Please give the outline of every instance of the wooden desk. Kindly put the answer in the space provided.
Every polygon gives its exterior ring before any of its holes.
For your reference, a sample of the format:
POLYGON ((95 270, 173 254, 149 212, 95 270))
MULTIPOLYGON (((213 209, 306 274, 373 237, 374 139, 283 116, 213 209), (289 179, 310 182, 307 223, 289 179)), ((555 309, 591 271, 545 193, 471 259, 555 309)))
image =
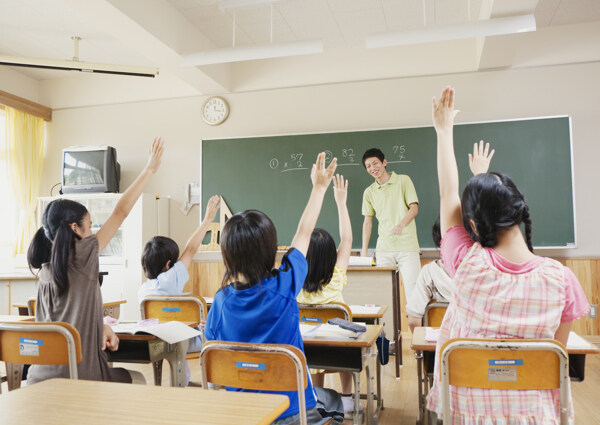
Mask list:
MULTIPOLYGON (((336 339, 303 337, 305 355, 309 367, 337 371, 348 371, 354 375, 355 389, 355 400, 360 399, 360 373, 364 368, 366 375, 366 401, 366 421, 367 425, 375 424, 379 409, 379 402, 377 409, 373 409, 372 372, 372 360, 376 356, 375 343, 377 338, 383 330, 382 325, 366 325, 368 330, 355 339, 336 339)), ((376 400, 381 400, 380 383, 378 380, 376 400)), ((359 424, 360 413, 357 411, 354 416, 354 425, 359 424)))
MULTIPOLYGON (((119 347, 117 351, 106 350, 110 362, 137 363, 152 363, 156 385, 161 385, 162 375, 162 360, 167 360, 170 367, 171 387, 185 387, 185 363, 189 340, 184 340, 177 343, 171 344, 153 335, 144 334, 134 335, 123 333, 118 333, 119 341, 119 347)), ((197 326, 197 323, 183 322, 187 325, 193 327, 197 326)))
POLYGON ((227 425, 232 424, 269 424, 288 408, 290 402, 286 396, 278 394, 215 391, 196 388, 174 388, 80 380, 52 379, 0 396, 0 409, 3 413, 0 422, 7 425, 22 425, 28 423, 47 425, 59 423, 63 425, 97 424, 126 425, 132 424, 157 425, 177 423, 182 425, 187 424, 227 425))
POLYGON ((373 322, 375 324, 379 324, 380 321, 384 316, 388 309, 388 305, 380 305, 379 310, 375 313, 355 313, 355 312, 350 305, 352 316, 353 321, 365 322, 369 323, 373 322))
MULTIPOLYGON (((429 377, 424 360, 424 356, 428 353, 434 354, 436 350, 436 342, 429 342, 425 340, 425 327, 416 327, 412 336, 411 347, 415 352, 415 358, 417 359, 418 389, 418 395, 419 407, 417 420, 417 424, 426 423, 422 420, 427 417, 427 412, 425 407, 425 403, 428 391, 432 383, 429 377)), ((587 346, 566 345, 567 351, 569 355, 569 370, 572 382, 583 381, 584 376, 585 358, 585 354, 596 354, 600 353, 600 349, 591 343, 587 346)), ((432 354, 429 358, 434 362, 432 354)))
MULTIPOLYGON (((348 284, 344 288, 343 293, 344 299, 346 304, 362 304, 366 302, 374 304, 385 304, 389 303, 390 293, 390 276, 391 282, 392 310, 383 316, 384 325, 388 336, 391 335, 396 348, 395 357, 395 376, 399 379, 402 362, 402 317, 405 303, 401 283, 400 274, 396 267, 381 267, 377 266, 367 267, 356 267, 354 266, 347 269, 348 284), (390 313, 392 326, 390 328, 390 313)), ((408 331, 407 327, 404 331, 408 331)))
MULTIPOLYGON (((120 313, 120 305, 126 303, 126 300, 118 300, 120 301, 115 301, 103 303, 103 315, 112 317, 118 320, 120 313)), ((13 304, 12 307, 17 308, 19 316, 28 316, 28 306, 25 304, 13 304)))

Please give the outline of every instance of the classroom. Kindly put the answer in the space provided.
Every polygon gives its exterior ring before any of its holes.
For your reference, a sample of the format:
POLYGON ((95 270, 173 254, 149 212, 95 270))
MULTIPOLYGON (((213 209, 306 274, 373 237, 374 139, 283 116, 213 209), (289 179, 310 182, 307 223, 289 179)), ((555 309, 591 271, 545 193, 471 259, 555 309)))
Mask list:
MULTIPOLYGON (((598 121, 600 114, 600 1, 586 0, 282 0, 244 7, 218 6, 229 0, 97 0, 81 2, 74 0, 0 0, 0 105, 52 113, 45 123, 44 150, 38 188, 34 188, 34 198, 56 196, 61 181, 63 148, 82 145, 115 147, 121 167, 121 192, 130 185, 146 163, 146 149, 157 135, 167 140, 161 168, 145 189, 149 202, 160 197, 161 232, 176 241, 181 250, 202 219, 209 193, 200 193, 200 206, 190 192, 205 187, 202 178, 217 182, 230 174, 226 158, 211 176, 202 173, 203 141, 263 138, 292 135, 342 133, 432 126, 431 99, 449 84, 456 90, 457 124, 523 120, 547 117, 569 117, 575 246, 536 249, 535 254, 552 257, 571 268, 580 282, 595 315, 600 298, 600 227, 596 220, 600 209, 598 121), (65 61, 76 56, 84 62, 111 64, 116 70, 129 66, 159 69, 154 78, 17 66, 14 57, 65 61), (474 23, 530 15, 535 18, 535 31, 494 35, 457 36, 453 33, 474 23), (269 45, 322 40, 323 53, 270 57, 269 45), (195 53, 220 49, 234 54, 237 47, 258 56, 184 67, 185 60, 193 62, 195 53), (214 95, 226 100, 230 112, 219 125, 209 125, 203 118, 204 103, 214 95), (404 33, 413 39, 387 47, 367 48, 377 34, 404 33)), ((411 333, 404 331, 402 379, 396 381, 392 365, 382 367, 384 407, 378 419, 378 424, 411 423, 417 419, 416 366, 410 346, 411 333)), ((18 287, 18 280, 10 280, 27 268, 23 253, 13 257, 14 237, 3 222, 0 243, 0 315, 17 314, 11 305, 25 301, 34 285, 18 287)), ((572 384, 576 424, 600 424, 600 416, 591 396, 599 390, 600 356, 588 356, 585 382, 572 384)), ((109 264, 107 280, 127 303, 121 305, 121 317, 139 317, 139 307, 134 301, 143 277, 139 263, 140 247, 127 261, 133 265, 116 285, 118 267, 109 264)), ((600 337, 600 318, 588 316, 579 319, 572 328, 581 336, 600 337)), ((423 264, 439 256, 439 251, 427 249, 420 254, 423 264)), ((544 184, 544 174, 536 174, 536 158, 532 158, 529 173, 544 184)), ((361 230, 360 211, 354 210, 352 227, 361 230)), ((150 384, 153 375, 149 365, 139 366, 150 384)), ((457 158, 459 169, 468 167, 467 158, 457 158)), ((359 194, 366 188, 354 186, 349 181, 349 190, 359 194)), ((366 139, 357 157, 373 146, 366 139)), ((359 251, 361 242, 355 236, 352 248, 359 251)), ((294 175, 308 180, 308 172, 294 175)), ((402 174, 401 163, 392 169, 402 174)), ((245 174, 252 175, 250 162, 245 174)), ((235 157, 236 166, 244 161, 235 157)), ((192 368, 194 378, 200 370, 192 368)))

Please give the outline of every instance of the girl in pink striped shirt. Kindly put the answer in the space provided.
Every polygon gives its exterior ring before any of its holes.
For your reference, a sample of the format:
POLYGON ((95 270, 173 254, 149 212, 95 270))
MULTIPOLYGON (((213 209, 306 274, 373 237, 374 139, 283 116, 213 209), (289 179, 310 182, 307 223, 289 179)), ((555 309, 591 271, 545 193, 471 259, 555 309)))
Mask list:
MULTIPOLYGON (((440 193, 441 227, 442 236, 441 257, 446 269, 454 279, 453 297, 442 324, 438 342, 433 386, 428 399, 428 408, 442 416, 441 389, 438 360, 441 347, 449 339, 458 337, 481 338, 551 338, 566 344, 572 321, 587 313, 589 306, 579 282, 571 271, 553 259, 534 256, 531 239, 531 222, 528 208, 523 196, 509 177, 500 173, 483 173, 473 177, 468 183, 461 200, 458 191, 458 175, 453 144, 453 131, 454 119, 458 111, 454 109, 454 90, 448 87, 442 93, 438 104, 433 98, 433 120, 437 135, 437 162, 440 193), (525 228, 525 238, 521 230, 521 222, 525 228)), ((445 423, 474 425, 479 424, 558 424, 560 419, 558 390, 491 390, 450 386, 451 417, 445 423)), ((570 422, 574 414, 570 407, 570 422)))

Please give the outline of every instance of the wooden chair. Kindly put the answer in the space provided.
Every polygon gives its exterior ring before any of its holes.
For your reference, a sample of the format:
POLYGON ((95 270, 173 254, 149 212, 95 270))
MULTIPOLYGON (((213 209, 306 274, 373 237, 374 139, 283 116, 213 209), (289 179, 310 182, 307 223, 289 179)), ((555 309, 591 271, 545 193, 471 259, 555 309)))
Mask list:
POLYGON ((568 424, 568 380, 569 376, 568 357, 565 346, 554 340, 510 339, 506 340, 457 338, 448 340, 442 347, 441 360, 441 375, 444 424, 450 416, 450 404, 449 385, 489 389, 539 390, 560 389, 560 412, 562 425, 568 424))
POLYGON ((337 302, 322 304, 299 304, 300 322, 316 323, 318 324, 327 323, 328 319, 339 318, 350 321, 352 321, 351 309, 346 304, 337 302))
MULTIPOLYGON (((203 298, 192 295, 184 295, 174 296, 149 296, 142 299, 140 306, 142 319, 156 318, 161 321, 178 321, 199 323, 206 320, 207 308, 206 302, 203 298)), ((155 385, 161 385, 162 377, 162 361, 153 363, 155 385)), ((190 360, 199 359, 199 352, 186 353, 186 359, 190 360)))
POLYGON ((449 302, 432 301, 427 304, 423 317, 423 326, 436 327, 441 326, 442 321, 448 307, 449 302))
POLYGON ((300 424, 307 425, 305 397, 305 390, 308 384, 306 378, 307 374, 305 357, 302 351, 295 347, 290 345, 247 343, 216 341, 209 341, 204 346, 200 354, 200 361, 203 387, 207 388, 207 383, 219 386, 225 386, 260 391, 297 391, 299 404, 300 424))
POLYGON ((0 361, 16 364, 61 365, 69 365, 70 379, 77 379, 77 365, 82 359, 80 335, 76 328, 66 322, 11 322, 9 323, 0 323, 0 361))
POLYGON ((28 314, 30 316, 35 316, 36 308, 36 297, 31 297, 27 300, 27 304, 28 314))

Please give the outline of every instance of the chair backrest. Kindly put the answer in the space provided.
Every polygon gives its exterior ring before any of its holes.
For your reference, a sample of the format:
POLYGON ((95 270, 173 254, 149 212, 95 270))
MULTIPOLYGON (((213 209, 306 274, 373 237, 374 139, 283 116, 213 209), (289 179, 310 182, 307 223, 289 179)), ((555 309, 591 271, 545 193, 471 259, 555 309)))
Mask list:
POLYGON ((31 316, 35 316, 36 308, 36 297, 30 297, 27 301, 28 315, 31 316))
POLYGON ((169 321, 173 320, 185 322, 192 322, 199 323, 206 319, 207 309, 206 303, 203 298, 192 295, 180 295, 178 296, 148 296, 142 299, 140 307, 142 319, 156 318, 162 321, 169 321))
POLYGON ((423 317, 423 326, 436 327, 441 326, 442 321, 448 307, 449 303, 448 302, 432 301, 427 304, 423 317))
POLYGON ((298 395, 300 419, 302 425, 307 423, 304 391, 308 384, 307 379, 306 360, 302 351, 292 345, 274 344, 246 343, 219 341, 209 341, 204 345, 200 354, 200 361, 202 376, 202 383, 205 388, 209 382, 215 385, 242 388, 250 390, 279 391, 297 391, 298 395))
POLYGON ((299 316, 300 322, 316 323, 317 324, 327 323, 327 320, 335 318, 339 318, 352 321, 351 309, 346 304, 337 302, 322 304, 299 304, 299 316))
POLYGON ((560 389, 560 404, 561 424, 568 424, 568 355, 564 346, 555 340, 510 339, 505 340, 457 338, 448 340, 442 347, 441 360, 441 374, 444 423, 450 415, 449 385, 490 389, 539 390, 560 389))
POLYGON ((82 359, 80 334, 73 325, 63 322, 11 322, 9 323, 0 323, 0 361, 19 364, 60 365, 68 365, 71 379, 77 379, 77 365, 82 359))

